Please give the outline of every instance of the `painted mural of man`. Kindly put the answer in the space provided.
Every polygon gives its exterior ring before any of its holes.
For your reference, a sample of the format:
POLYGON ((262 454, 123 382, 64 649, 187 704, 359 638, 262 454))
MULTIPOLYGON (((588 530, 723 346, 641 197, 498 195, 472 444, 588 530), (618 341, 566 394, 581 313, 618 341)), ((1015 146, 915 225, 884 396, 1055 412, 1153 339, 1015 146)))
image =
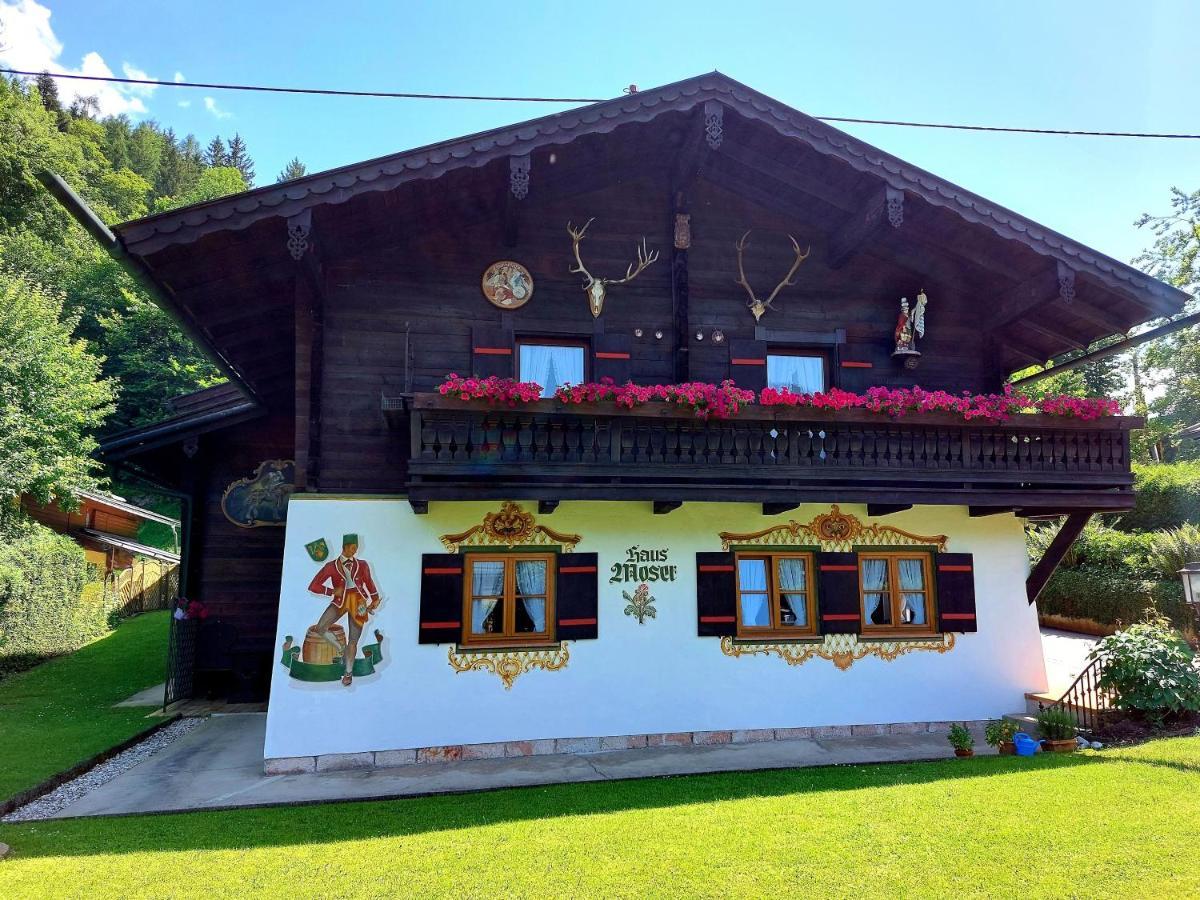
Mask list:
POLYGON ((340 682, 347 687, 352 683, 352 670, 363 628, 371 615, 378 609, 381 601, 367 562, 357 558, 358 538, 357 534, 345 534, 342 541, 342 552, 336 559, 326 562, 313 578, 308 588, 310 592, 332 598, 331 602, 318 621, 316 628, 323 638, 336 646, 343 657, 345 670, 340 682), (344 615, 347 617, 347 642, 344 648, 330 632, 330 627, 344 615))

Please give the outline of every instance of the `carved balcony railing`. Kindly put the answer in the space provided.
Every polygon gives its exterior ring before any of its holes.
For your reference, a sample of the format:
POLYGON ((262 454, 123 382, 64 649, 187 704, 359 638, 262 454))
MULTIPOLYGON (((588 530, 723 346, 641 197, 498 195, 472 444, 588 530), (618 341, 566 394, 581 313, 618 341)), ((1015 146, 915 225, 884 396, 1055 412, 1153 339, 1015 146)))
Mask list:
POLYGON ((565 405, 549 399, 511 409, 452 400, 437 394, 416 394, 406 402, 411 439, 408 479, 410 500, 479 498, 713 500, 964 504, 982 508, 1021 508, 1046 514, 1073 509, 1123 509, 1133 505, 1128 436, 1142 421, 1132 417, 1111 417, 1088 422, 1041 415, 1021 415, 1004 424, 970 422, 942 413, 911 414, 899 419, 861 410, 825 411, 751 407, 732 419, 706 421, 660 402, 625 411, 606 405, 565 405))

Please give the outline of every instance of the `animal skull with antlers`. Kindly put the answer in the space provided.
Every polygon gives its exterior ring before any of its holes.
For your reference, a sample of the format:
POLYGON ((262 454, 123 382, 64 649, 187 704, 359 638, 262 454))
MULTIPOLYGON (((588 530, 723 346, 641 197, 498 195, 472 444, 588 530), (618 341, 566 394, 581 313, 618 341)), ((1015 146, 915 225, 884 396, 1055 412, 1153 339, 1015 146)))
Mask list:
POLYGON ((580 273, 584 275, 583 289, 587 292, 590 307, 593 317, 599 317, 603 309, 607 286, 630 282, 648 266, 659 259, 658 251, 648 252, 644 236, 637 250, 638 259, 636 265, 631 263, 627 268, 626 275, 621 279, 597 278, 588 272, 581 259, 579 245, 594 218, 576 230, 569 221, 567 230, 572 239, 574 253, 577 265, 570 267, 570 273, 580 273))
POLYGON ((791 280, 800 266, 811 253, 811 246, 802 253, 798 243, 792 235, 788 235, 796 254, 795 261, 785 276, 774 289, 765 301, 758 299, 746 278, 743 266, 743 252, 748 243, 748 238, 751 232, 749 229, 735 244, 737 255, 739 277, 736 282, 745 288, 749 296, 748 307, 753 314, 757 322, 768 308, 774 308, 771 303, 784 287, 795 285, 791 280))

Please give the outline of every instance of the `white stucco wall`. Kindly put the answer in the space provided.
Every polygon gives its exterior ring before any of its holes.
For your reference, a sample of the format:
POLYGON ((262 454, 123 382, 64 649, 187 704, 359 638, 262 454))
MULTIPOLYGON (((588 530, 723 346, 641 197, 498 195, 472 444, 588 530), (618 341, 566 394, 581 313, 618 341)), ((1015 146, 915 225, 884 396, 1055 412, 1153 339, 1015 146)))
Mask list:
MULTIPOLYGON (((918 507, 878 521, 917 533, 950 535, 948 551, 974 553, 979 633, 960 635, 949 653, 914 652, 889 663, 869 656, 843 672, 819 657, 792 668, 776 656, 731 658, 722 654, 719 639, 696 636, 695 552, 721 550, 718 531, 752 531, 792 518, 805 523, 830 506, 809 504, 778 517, 763 517, 759 504, 689 503, 665 516, 652 516, 650 503, 565 502, 541 523, 583 536, 576 551, 599 553, 599 639, 569 643, 570 663, 560 671, 523 673, 509 691, 491 672, 456 673, 447 662, 448 645, 417 644, 421 554, 444 552, 438 536, 475 525, 500 503, 432 503, 428 515, 415 516, 406 501, 296 495, 289 506, 276 651, 289 633, 299 641, 327 604, 306 588, 318 568, 303 549, 306 543, 323 536, 335 555, 343 532, 360 534, 360 557, 370 564, 384 602, 364 633, 364 645, 374 627, 385 633, 385 661, 375 673, 344 687, 338 682, 311 684, 292 679, 277 658, 273 668, 265 751, 267 758, 546 738, 987 718, 1022 709, 1024 691, 1045 689, 1045 673, 1035 608, 1026 603, 1024 583, 1028 568, 1021 522, 1010 514, 971 518, 964 507, 918 507), (632 593, 634 585, 608 584, 608 568, 632 545, 668 549, 679 580, 652 585, 658 617, 641 625, 624 613, 623 589, 632 593)), ((869 522, 864 505, 844 504, 842 510, 869 522)))

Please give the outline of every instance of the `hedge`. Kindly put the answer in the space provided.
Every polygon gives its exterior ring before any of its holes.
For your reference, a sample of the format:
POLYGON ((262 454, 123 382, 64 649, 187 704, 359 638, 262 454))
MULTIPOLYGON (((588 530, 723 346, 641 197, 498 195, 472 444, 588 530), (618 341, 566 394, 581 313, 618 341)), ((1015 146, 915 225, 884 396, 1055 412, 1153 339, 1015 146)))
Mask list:
POLYGON ((85 560, 83 548, 67 537, 57 534, 42 526, 31 523, 0 541, 0 675, 27 668, 50 656, 74 650, 109 630, 108 611, 103 582, 96 579, 85 560))
POLYGON ((1190 632, 1195 626, 1194 616, 1184 600, 1182 584, 1177 580, 1142 579, 1108 569, 1082 566, 1075 568, 1061 568, 1054 573, 1037 601, 1040 614, 1091 620, 1105 625, 1130 624, 1140 621, 1146 610, 1153 606, 1176 626, 1190 632))
POLYGON ((1187 461, 1168 464, 1134 464, 1133 469, 1135 476, 1135 508, 1114 518, 1113 526, 1123 531, 1150 531, 1176 527, 1185 523, 1200 523, 1200 461, 1187 461))

